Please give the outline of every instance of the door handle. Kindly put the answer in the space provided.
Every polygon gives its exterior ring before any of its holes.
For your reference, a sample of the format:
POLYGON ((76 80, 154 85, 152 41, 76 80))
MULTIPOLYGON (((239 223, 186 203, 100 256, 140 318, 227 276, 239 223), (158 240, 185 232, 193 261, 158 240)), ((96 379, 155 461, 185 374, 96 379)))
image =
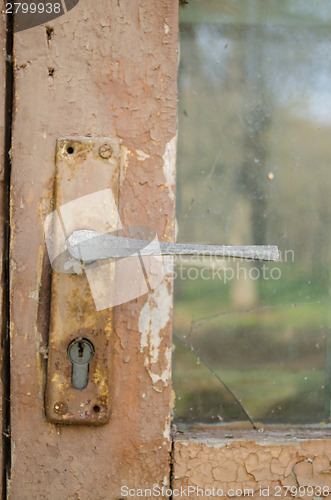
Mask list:
POLYGON ((243 246, 188 244, 151 241, 125 237, 114 234, 105 234, 90 230, 80 230, 72 233, 66 242, 66 246, 69 253, 74 259, 87 262, 109 259, 115 259, 128 257, 138 253, 142 256, 181 255, 217 256, 226 257, 261 260, 272 261, 279 261, 279 255, 278 246, 269 245, 255 245, 243 246))
POLYGON ((117 208, 119 177, 123 153, 120 138, 102 138, 70 137, 57 140, 54 210, 45 220, 46 242, 53 270, 52 279, 48 364, 45 403, 47 419, 53 423, 82 424, 103 424, 109 420, 111 409, 111 385, 110 381, 111 361, 111 337, 113 326, 113 316, 112 307, 143 295, 154 288, 163 280, 164 272, 161 255, 210 255, 251 259, 278 260, 279 252, 277 246, 244 246, 183 244, 159 242, 155 231, 145 228, 122 228, 117 208), (85 273, 80 272, 83 268, 78 261, 83 261, 85 273), (88 264, 97 261, 96 265, 88 264))

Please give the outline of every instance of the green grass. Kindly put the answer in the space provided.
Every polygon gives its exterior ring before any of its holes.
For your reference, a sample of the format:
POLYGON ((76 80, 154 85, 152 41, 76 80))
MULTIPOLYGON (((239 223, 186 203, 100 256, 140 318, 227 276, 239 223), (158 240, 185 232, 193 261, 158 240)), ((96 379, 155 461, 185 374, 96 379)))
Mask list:
MULTIPOLYGON (((327 339, 330 329, 330 318, 328 296, 328 273, 322 268, 314 272, 315 279, 300 266, 280 264, 288 272, 282 272, 282 279, 274 282, 263 280, 256 281, 257 303, 249 311, 235 309, 231 303, 231 283, 225 285, 219 281, 210 280, 183 281, 175 285, 174 333, 195 348, 234 392, 252 416, 260 421, 310 423, 318 422, 328 417, 326 392, 328 385, 325 363, 326 359, 327 339)), ((174 388, 177 393, 176 414, 178 420, 184 422, 209 422, 222 417, 219 413, 221 408, 227 420, 240 419, 240 411, 218 380, 202 363, 198 364, 191 351, 177 342, 174 360, 174 388)))

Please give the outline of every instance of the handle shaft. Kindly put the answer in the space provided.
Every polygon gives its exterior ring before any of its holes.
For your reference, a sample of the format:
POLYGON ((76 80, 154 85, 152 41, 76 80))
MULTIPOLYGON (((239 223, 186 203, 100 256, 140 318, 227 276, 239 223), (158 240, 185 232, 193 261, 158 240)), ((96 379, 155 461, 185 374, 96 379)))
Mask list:
POLYGON ((108 259, 113 258, 122 258, 131 256, 138 253, 142 256, 183 255, 216 256, 273 261, 279 260, 279 252, 277 246, 265 245, 246 246, 212 245, 169 243, 134 239, 86 230, 81 230, 73 233, 67 240, 67 248, 71 256, 84 262, 108 259))

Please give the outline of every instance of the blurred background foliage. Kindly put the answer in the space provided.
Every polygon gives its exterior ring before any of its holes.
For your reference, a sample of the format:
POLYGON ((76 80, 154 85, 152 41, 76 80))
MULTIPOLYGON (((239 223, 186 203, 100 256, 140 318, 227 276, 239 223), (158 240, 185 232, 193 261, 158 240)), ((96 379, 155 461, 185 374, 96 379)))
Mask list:
POLYGON ((327 0, 191 0, 180 7, 179 127, 177 170, 177 209, 178 241, 223 244, 277 244, 282 254, 281 263, 233 262, 211 258, 178 260, 176 266, 174 325, 174 388, 176 395, 174 419, 179 427, 201 423, 217 425, 226 422, 258 421, 267 424, 323 425, 330 423, 330 393, 331 359, 329 297, 330 293, 331 145, 331 4, 327 0))

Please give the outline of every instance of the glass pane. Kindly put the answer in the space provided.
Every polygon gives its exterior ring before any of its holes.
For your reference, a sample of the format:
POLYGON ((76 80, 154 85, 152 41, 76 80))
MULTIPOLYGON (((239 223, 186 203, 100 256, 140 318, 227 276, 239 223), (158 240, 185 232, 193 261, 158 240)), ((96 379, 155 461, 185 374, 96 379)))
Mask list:
POLYGON ((213 424, 237 421, 250 423, 313 425, 330 422, 330 391, 331 357, 329 299, 330 294, 331 148, 331 3, 325 0, 316 3, 309 0, 246 1, 191 0, 180 7, 179 131, 177 173, 177 203, 178 241, 223 244, 277 244, 281 252, 280 263, 234 261, 217 258, 180 258, 176 266, 174 330, 174 389, 176 394, 175 421, 179 425, 204 423, 213 424))

